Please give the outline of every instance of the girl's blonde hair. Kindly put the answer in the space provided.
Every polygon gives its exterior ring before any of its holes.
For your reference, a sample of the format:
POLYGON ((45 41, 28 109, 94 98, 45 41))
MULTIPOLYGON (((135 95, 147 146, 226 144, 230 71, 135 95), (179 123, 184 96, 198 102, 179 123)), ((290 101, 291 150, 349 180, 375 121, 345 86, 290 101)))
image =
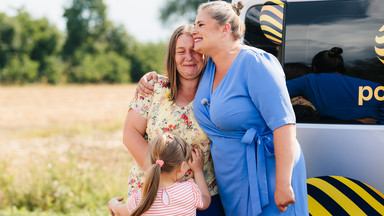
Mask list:
POLYGON ((204 3, 199 6, 198 11, 199 12, 202 10, 206 11, 214 20, 216 20, 219 26, 223 26, 224 24, 229 23, 231 27, 232 34, 235 40, 240 39, 244 35, 245 31, 245 25, 239 16, 244 6, 245 5, 243 1, 236 2, 231 4, 227 2, 223 1, 214 1, 210 2, 204 3))
POLYGON ((152 166, 149 173, 147 174, 141 201, 138 206, 131 214, 131 216, 138 216, 143 214, 151 207, 154 202, 156 198, 159 187, 160 179, 160 172, 169 172, 173 171, 177 168, 184 162, 188 161, 191 156, 191 147, 182 139, 179 136, 167 133, 166 133, 156 138, 150 143, 150 147, 151 159, 152 166), (155 162, 161 159, 164 163, 161 165, 155 162))

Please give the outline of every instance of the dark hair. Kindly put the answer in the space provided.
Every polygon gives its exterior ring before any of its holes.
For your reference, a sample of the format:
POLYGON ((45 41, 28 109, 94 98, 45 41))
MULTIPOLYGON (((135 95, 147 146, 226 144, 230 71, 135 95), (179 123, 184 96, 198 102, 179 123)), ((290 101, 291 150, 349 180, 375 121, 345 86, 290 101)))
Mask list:
POLYGON ((199 6, 198 11, 204 10, 221 26, 227 23, 229 23, 231 27, 232 35, 236 40, 241 38, 245 32, 245 25, 239 16, 245 4, 243 1, 238 1, 240 2, 230 4, 230 3, 223 1, 214 1, 210 2, 204 3, 199 6))
POLYGON ((141 201, 135 210, 131 214, 131 216, 139 216, 145 213, 153 204, 156 198, 159 187, 160 179, 160 172, 170 172, 174 170, 182 164, 182 163, 187 161, 191 156, 190 146, 184 140, 178 136, 169 133, 165 133, 151 141, 150 146, 150 153, 152 166, 149 172, 146 177, 141 201), (156 163, 157 160, 161 160, 164 162, 162 166, 156 163))
POLYGON ((300 63, 287 63, 285 64, 284 65, 284 70, 286 78, 286 80, 289 80, 297 78, 301 76, 303 76, 309 73, 310 73, 310 67, 307 66, 307 65, 300 63))
POLYGON ((334 47, 330 50, 325 50, 320 52, 315 55, 312 61, 312 69, 313 69, 315 73, 331 73, 338 72, 345 75, 346 71, 343 59, 341 55, 343 52, 342 48, 336 47, 334 47))

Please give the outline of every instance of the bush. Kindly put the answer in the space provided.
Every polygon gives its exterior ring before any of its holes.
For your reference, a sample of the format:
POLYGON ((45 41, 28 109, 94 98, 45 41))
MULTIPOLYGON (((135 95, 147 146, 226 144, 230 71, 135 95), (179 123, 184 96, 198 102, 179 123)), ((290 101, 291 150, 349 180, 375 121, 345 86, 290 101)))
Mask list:
POLYGON ((75 67, 72 73, 70 73, 69 81, 71 82, 88 83, 86 82, 97 83, 121 83, 130 81, 130 77, 129 73, 130 69, 130 61, 120 56, 113 52, 107 52, 109 53, 93 54, 86 54, 81 60, 79 66, 75 67))
POLYGON ((11 59, 7 65, 2 69, 0 71, 0 81, 1 83, 10 84, 24 84, 34 82, 38 79, 38 71, 39 63, 32 60, 26 55, 20 55, 22 56, 17 56, 11 59))

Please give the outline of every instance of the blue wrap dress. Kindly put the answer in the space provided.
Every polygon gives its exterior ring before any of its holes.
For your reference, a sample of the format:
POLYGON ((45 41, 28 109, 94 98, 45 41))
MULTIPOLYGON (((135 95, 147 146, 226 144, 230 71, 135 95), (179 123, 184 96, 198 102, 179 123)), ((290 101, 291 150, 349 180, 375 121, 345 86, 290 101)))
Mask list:
POLYGON ((273 131, 281 126, 295 122, 295 117, 285 83, 284 73, 277 59, 270 54, 255 48, 244 46, 217 88, 212 92, 213 83, 215 72, 215 65, 212 59, 208 59, 207 66, 198 88, 194 102, 194 111, 197 121, 212 141, 211 150, 220 196, 227 216, 262 215, 308 215, 305 161, 298 142, 296 142, 296 152, 292 177, 292 185, 295 195, 296 203, 288 207, 286 212, 282 213, 278 210, 274 200, 275 178, 275 163, 273 137, 273 131))

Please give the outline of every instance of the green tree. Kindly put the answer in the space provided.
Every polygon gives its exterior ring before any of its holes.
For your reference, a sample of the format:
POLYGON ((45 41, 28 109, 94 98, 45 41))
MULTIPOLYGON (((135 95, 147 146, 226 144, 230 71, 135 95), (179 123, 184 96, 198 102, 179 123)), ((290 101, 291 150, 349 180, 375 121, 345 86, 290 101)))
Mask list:
POLYGON ((15 40, 14 39, 16 32, 16 25, 14 21, 3 13, 0 13, 0 70, 6 65, 7 61, 9 58, 10 54, 14 52, 14 44, 15 40))
POLYGON ((114 52, 107 52, 109 53, 91 54, 85 54, 85 55, 79 65, 74 68, 74 73, 70 77, 71 82, 85 83, 89 82, 94 83, 118 83, 129 82, 130 80, 129 72, 130 68, 130 62, 125 59, 114 52))
POLYGON ((132 62, 131 78, 133 82, 138 82, 142 76, 146 73, 150 71, 155 71, 160 72, 164 71, 165 59, 167 46, 163 41, 158 43, 153 43, 139 44, 135 49, 135 55, 132 62))
POLYGON ((197 11, 198 6, 202 3, 207 2, 207 0, 166 0, 165 4, 164 5, 160 10, 160 18, 161 20, 164 24, 170 22, 174 21, 176 19, 180 19, 182 16, 184 20, 185 20, 189 22, 193 22, 197 13, 196 11, 197 11))
POLYGON ((46 18, 38 19, 32 19, 29 13, 25 12, 23 8, 17 10, 17 15, 13 17, 8 17, 4 14, 0 14, 0 75, 1 79, 0 82, 15 83, 37 82, 42 81, 42 77, 50 82, 56 82, 55 79, 50 78, 49 76, 56 76, 55 71, 51 71, 52 65, 48 70, 48 63, 57 53, 62 35, 55 26, 51 25, 46 18), (37 70, 34 69, 37 64, 37 70), (31 71, 26 71, 31 68, 31 71), (18 66, 15 64, 21 64, 18 66))
POLYGON ((67 21, 66 25, 67 29, 67 37, 63 49, 63 54, 65 58, 73 56, 77 49, 82 49, 89 50, 89 52, 92 52, 93 44, 101 39, 106 30, 106 6, 103 2, 103 0, 72 0, 72 6, 68 8, 65 8, 64 16, 67 21))
POLYGON ((102 0, 73 0, 71 7, 65 9, 64 17, 67 19, 67 38, 63 50, 63 55, 67 66, 65 72, 69 82, 79 82, 83 83, 88 82, 98 83, 103 82, 130 82, 131 61, 134 55, 134 47, 137 42, 132 36, 128 34, 122 25, 116 26, 106 18, 106 7, 102 0))

